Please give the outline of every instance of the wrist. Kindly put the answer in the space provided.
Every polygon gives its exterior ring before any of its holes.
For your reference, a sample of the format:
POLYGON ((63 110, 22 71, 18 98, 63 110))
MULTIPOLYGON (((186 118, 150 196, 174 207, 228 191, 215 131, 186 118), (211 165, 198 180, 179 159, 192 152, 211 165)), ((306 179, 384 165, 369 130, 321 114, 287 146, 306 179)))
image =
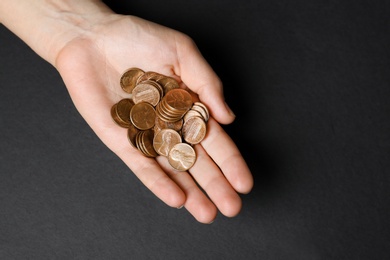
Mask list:
POLYGON ((53 65, 55 65, 56 58, 65 45, 76 38, 84 37, 93 32, 95 27, 109 17, 113 12, 101 2, 96 0, 85 1, 73 0, 24 0, 20 1, 8 0, 2 0, 0 3, 0 21, 13 32, 18 36, 39 55, 53 65))

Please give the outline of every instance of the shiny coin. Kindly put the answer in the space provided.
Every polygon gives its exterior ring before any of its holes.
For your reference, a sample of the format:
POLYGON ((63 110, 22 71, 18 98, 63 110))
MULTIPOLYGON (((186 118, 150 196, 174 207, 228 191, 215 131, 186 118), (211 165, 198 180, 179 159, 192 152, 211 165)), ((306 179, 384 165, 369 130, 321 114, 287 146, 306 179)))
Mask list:
POLYGON ((186 121, 184 122, 182 130, 184 140, 188 143, 192 144, 196 144, 201 142, 204 138, 206 134, 206 124, 202 118, 196 117, 191 117, 186 121))
POLYGON ((175 144, 181 143, 181 137, 177 131, 170 129, 162 129, 162 130, 158 132, 155 136, 153 140, 153 146, 156 152, 161 155, 167 157, 169 152, 175 144))
POLYGON ((133 100, 135 104, 143 102, 146 102, 152 105, 152 106, 156 106, 160 100, 160 91, 152 84, 143 82, 139 84, 133 89, 132 95, 133 93, 133 100))
POLYGON ((168 160, 170 165, 175 169, 179 171, 185 171, 191 168, 194 164, 196 160, 196 155, 195 151, 190 145, 183 143, 179 143, 174 146, 170 151, 168 155, 168 160))
POLYGON ((170 91, 164 96, 164 98, 166 103, 169 107, 170 108, 175 111, 188 111, 191 107, 193 103, 191 95, 185 90, 183 89, 174 89, 170 91))
POLYGON ((197 111, 191 109, 191 110, 188 111, 183 118, 184 121, 187 121, 189 118, 194 117, 198 117, 202 119, 203 119, 202 115, 197 111))
POLYGON ((142 102, 134 105, 130 112, 130 119, 133 125, 140 130, 145 130, 150 129, 154 126, 155 122, 155 118, 156 114, 154 109, 152 105, 148 103, 144 102, 142 102))
POLYGON ((196 104, 194 104, 191 109, 191 110, 199 112, 202 116, 203 120, 207 122, 209 118, 209 116, 208 111, 205 110, 203 106, 200 106, 196 104))
POLYGON ((209 110, 207 109, 206 105, 201 102, 196 102, 195 101, 194 106, 197 106, 203 108, 204 112, 205 110, 206 116, 205 121, 207 122, 210 116, 209 110))
POLYGON ((143 81, 137 84, 147 84, 152 85, 158 89, 161 99, 164 95, 164 91, 161 85, 158 83, 152 80, 147 80, 143 81))
POLYGON ((144 74, 144 73, 145 72, 138 68, 132 68, 123 73, 122 77, 121 75, 120 83, 121 87, 124 91, 128 93, 132 93, 133 90, 136 85, 138 78, 144 74))

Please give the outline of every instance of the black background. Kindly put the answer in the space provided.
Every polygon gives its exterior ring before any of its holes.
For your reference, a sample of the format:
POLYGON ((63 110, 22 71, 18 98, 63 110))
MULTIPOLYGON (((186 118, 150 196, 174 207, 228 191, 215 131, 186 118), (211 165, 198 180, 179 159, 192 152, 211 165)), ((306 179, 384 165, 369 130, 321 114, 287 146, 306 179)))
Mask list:
POLYGON ((254 191, 243 197, 243 209, 240 215, 231 219, 219 215, 212 225, 200 225, 184 209, 178 210, 167 207, 146 189, 122 162, 101 143, 75 109, 56 70, 40 58, 6 28, 0 26, 0 259, 383 259, 390 254, 390 176, 390 38, 389 5, 387 1, 215 1, 118 1, 108 3, 116 12, 135 15, 181 31, 191 36, 224 83, 226 99, 237 115, 236 123, 225 128, 236 142, 252 170, 255 180, 254 191))

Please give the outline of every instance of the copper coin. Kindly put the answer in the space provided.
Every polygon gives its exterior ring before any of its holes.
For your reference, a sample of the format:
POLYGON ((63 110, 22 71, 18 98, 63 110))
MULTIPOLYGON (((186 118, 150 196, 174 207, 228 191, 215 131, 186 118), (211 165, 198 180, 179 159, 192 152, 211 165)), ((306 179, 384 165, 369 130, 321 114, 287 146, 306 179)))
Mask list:
POLYGON ((121 75, 120 83, 121 87, 124 91, 128 93, 132 93, 133 90, 136 85, 138 78, 144 74, 144 73, 145 72, 138 68, 130 68, 130 69, 123 73, 122 77, 121 75))
POLYGON ((154 127, 153 126, 154 135, 155 135, 164 128, 160 128, 156 123, 154 127))
POLYGON ((134 102, 130 99, 122 99, 117 103, 117 107, 116 110, 117 114, 120 119, 128 124, 130 124, 130 111, 133 106, 134 106, 134 102))
POLYGON ((201 106, 194 104, 191 109, 190 111, 193 110, 191 111, 195 111, 199 112, 204 120, 205 121, 207 122, 209 118, 209 117, 205 109, 201 106))
POLYGON ((135 142, 136 148, 142 152, 140 148, 140 144, 141 144, 140 138, 143 133, 143 131, 139 131, 136 135, 135 138, 135 142))
POLYGON ((155 122, 155 118, 156 114, 154 109, 153 106, 148 103, 144 102, 142 102, 134 105, 130 112, 130 119, 134 126, 138 128, 140 130, 145 130, 150 129, 154 126, 155 122))
POLYGON ((144 132, 142 136, 142 143, 144 154, 148 157, 154 157, 158 156, 158 154, 155 150, 153 145, 154 135, 154 131, 149 129, 144 132))
POLYGON ((171 107, 167 104, 165 96, 162 101, 158 104, 156 108, 158 116, 163 120, 169 122, 175 122, 179 120, 180 120, 187 111, 188 110, 179 110, 171 107))
POLYGON ((174 89, 170 91, 164 96, 165 101, 168 106, 174 110, 185 111, 189 110, 191 107, 193 103, 191 95, 186 90, 182 89, 174 89))
POLYGON ((161 155, 167 157, 169 152, 175 144, 181 143, 181 137, 177 131, 170 129, 162 129, 162 130, 158 132, 155 136, 153 140, 153 146, 156 152, 161 155))
POLYGON ((183 118, 184 121, 187 121, 189 118, 194 117, 198 117, 203 119, 202 115, 198 112, 199 111, 193 110, 192 109, 188 111, 183 118))
POLYGON ((164 91, 165 94, 169 92, 170 90, 174 89, 179 88, 179 84, 178 83, 174 78, 169 77, 165 77, 159 80, 158 79, 158 83, 163 87, 164 91))
POLYGON ((201 142, 204 138, 206 134, 206 125, 203 119, 202 119, 198 117, 191 117, 186 121, 184 122, 182 130, 184 140, 187 142, 191 144, 196 144, 201 142))
POLYGON ((181 119, 182 115, 181 114, 177 115, 173 114, 169 114, 170 112, 165 109, 163 105, 164 103, 161 101, 156 107, 156 115, 162 120, 166 122, 175 122, 181 119))
POLYGON ((167 98, 164 98, 167 96, 164 96, 163 100, 159 103, 161 103, 161 108, 164 112, 165 114, 170 116, 173 117, 181 117, 184 113, 188 111, 189 110, 183 109, 178 109, 169 105, 167 102, 167 98))
POLYGON ((201 102, 196 102, 195 101, 194 106, 197 106, 203 108, 206 114, 206 123, 208 120, 210 115, 209 111, 206 106, 207 105, 205 105, 201 102))
POLYGON ((128 135, 127 133, 129 142, 134 148, 137 148, 136 143, 136 135, 137 135, 139 131, 134 125, 130 124, 129 128, 128 129, 128 135))
POLYGON ((147 71, 149 72, 145 72, 142 76, 138 78, 137 83, 137 84, 141 82, 146 80, 150 80, 157 81, 165 77, 165 76, 156 72, 155 72, 147 71))
POLYGON ((134 88, 132 93, 133 95, 132 97, 134 101, 134 103, 146 102, 152 104, 150 105, 156 106, 160 100, 160 93, 158 89, 153 85, 148 83, 140 83, 134 88))
POLYGON ((174 146, 170 151, 168 155, 168 160, 171 166, 175 169, 179 171, 185 171, 191 168, 194 164, 196 160, 196 155, 195 151, 190 145, 183 143, 179 143, 174 146))
POLYGON ((125 122, 120 119, 117 113, 117 104, 114 104, 111 108, 111 116, 114 122, 121 127, 126 128, 128 128, 130 124, 125 122))
POLYGON ((146 80, 141 82, 140 82, 136 85, 141 84, 147 84, 152 85, 158 89, 161 99, 164 95, 164 91, 161 85, 155 81, 151 80, 146 80))
POLYGON ((156 119, 155 126, 156 124, 159 128, 164 129, 169 128, 167 129, 172 129, 176 131, 180 131, 182 128, 183 124, 183 120, 181 119, 177 121, 173 122, 169 122, 162 120, 158 117, 156 117, 156 119))

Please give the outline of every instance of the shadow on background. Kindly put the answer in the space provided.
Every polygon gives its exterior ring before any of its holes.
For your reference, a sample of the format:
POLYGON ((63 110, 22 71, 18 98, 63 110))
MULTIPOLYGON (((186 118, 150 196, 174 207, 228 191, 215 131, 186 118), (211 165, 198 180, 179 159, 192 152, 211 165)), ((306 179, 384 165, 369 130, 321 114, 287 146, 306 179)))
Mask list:
MULTIPOLYGON (((255 64, 259 66, 248 71, 246 66, 240 66, 243 60, 249 60, 250 57, 240 56, 241 52, 231 52, 228 45, 223 38, 216 38, 211 41, 207 39, 207 35, 199 36, 196 41, 206 59, 211 65, 223 82, 226 101, 237 116, 235 121, 229 125, 223 125, 223 127, 239 148, 253 175, 254 179, 254 187, 250 194, 243 198, 247 202, 258 205, 263 204, 263 202, 272 198, 274 194, 278 194, 281 187, 281 169, 283 162, 283 153, 278 148, 277 140, 271 137, 267 133, 264 116, 266 112, 261 110, 266 107, 262 103, 267 96, 261 92, 268 87, 263 80, 261 64, 255 64), (257 88, 254 94, 254 88, 257 88)), ((256 54, 258 57, 262 54, 256 54)))

